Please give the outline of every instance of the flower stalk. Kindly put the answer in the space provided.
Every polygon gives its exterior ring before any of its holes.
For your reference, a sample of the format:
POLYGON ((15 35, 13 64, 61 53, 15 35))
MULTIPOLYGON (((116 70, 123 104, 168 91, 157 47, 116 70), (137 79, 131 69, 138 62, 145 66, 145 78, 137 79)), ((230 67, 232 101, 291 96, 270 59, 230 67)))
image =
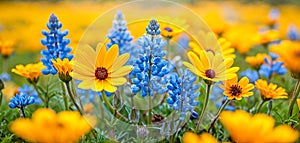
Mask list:
POLYGON ((260 113, 259 112, 263 105, 267 100, 266 99, 262 99, 262 100, 258 107, 256 111, 256 113, 260 113))
POLYGON ((61 86, 62 84, 62 90, 63 98, 64 102, 65 110, 69 110, 68 103, 68 101, 66 93, 66 88, 65 84, 62 83, 61 86))
POLYGON ((197 133, 199 130, 202 119, 206 110, 206 109, 208 102, 210 92, 211 84, 207 84, 207 89, 206 93, 207 93, 204 99, 204 101, 203 105, 202 110, 199 117, 198 123, 196 127, 195 133, 197 133))
POLYGON ((219 117, 221 113, 224 109, 224 108, 232 101, 227 99, 222 105, 219 109, 216 115, 210 125, 210 126, 207 131, 209 134, 210 131, 213 127, 215 123, 219 117))
POLYGON ((64 82, 68 92, 69 97, 70 95, 71 100, 75 106, 78 111, 79 111, 82 116, 83 114, 83 112, 76 102, 76 101, 72 92, 71 89, 69 82, 64 82))
POLYGON ((128 121, 128 119, 118 112, 110 103, 104 91, 102 91, 102 98, 104 102, 110 111, 112 113, 116 116, 121 118, 122 120, 127 121, 128 121))
POLYGON ((299 96, 300 90, 300 80, 296 80, 298 81, 296 82, 292 97, 290 101, 289 106, 288 115, 291 116, 292 116, 293 110, 294 105, 298 96, 299 96))

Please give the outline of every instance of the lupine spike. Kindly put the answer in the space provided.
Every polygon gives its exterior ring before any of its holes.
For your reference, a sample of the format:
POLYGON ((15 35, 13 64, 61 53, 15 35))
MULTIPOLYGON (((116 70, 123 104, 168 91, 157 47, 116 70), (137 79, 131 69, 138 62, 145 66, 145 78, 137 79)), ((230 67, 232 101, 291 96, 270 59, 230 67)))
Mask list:
POLYGON ((56 74, 57 72, 51 61, 52 59, 57 60, 55 59, 60 58, 62 60, 67 57, 70 61, 73 57, 73 55, 69 53, 73 50, 69 47, 66 46, 70 43, 70 39, 65 39, 64 37, 68 34, 68 30, 61 31, 62 24, 59 21, 57 17, 53 14, 51 14, 49 20, 47 24, 47 28, 49 29, 49 32, 45 31, 47 30, 42 30, 42 34, 46 37, 45 39, 41 39, 41 44, 47 47, 47 49, 41 51, 41 55, 45 56, 44 57, 40 59, 46 67, 46 68, 42 70, 42 73, 47 75, 48 74, 56 74))

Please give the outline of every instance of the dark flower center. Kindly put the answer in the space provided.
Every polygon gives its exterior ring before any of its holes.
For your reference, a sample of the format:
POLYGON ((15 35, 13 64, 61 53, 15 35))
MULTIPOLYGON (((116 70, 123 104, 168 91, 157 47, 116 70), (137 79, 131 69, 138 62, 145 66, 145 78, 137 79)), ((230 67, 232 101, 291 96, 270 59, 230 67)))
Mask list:
POLYGON ((173 32, 173 31, 170 27, 166 27, 163 29, 169 32, 173 32))
POLYGON ((241 94, 242 92, 242 88, 238 85, 232 85, 230 88, 230 94, 233 96, 237 96, 241 94))
POLYGON ((106 69, 102 67, 97 67, 97 69, 95 71, 95 77, 100 80, 103 80, 107 78, 108 77, 108 73, 106 69))
POLYGON ((215 52, 213 50, 209 49, 207 50, 206 51, 206 52, 210 52, 214 54, 212 55, 215 55, 215 52))
POLYGON ((294 54, 298 57, 300 57, 300 51, 298 51, 294 54))
POLYGON ((210 78, 214 78, 216 75, 215 76, 215 71, 210 69, 208 70, 206 70, 205 73, 206 77, 210 78))

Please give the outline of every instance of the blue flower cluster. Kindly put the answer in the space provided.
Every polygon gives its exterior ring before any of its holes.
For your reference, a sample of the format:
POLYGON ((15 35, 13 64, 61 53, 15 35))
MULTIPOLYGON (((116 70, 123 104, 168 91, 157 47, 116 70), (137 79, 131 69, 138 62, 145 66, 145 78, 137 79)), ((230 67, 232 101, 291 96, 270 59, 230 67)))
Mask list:
POLYGON ((12 98, 10 99, 9 106, 11 108, 24 108, 26 106, 34 103, 34 97, 27 95, 24 93, 21 92, 17 94, 12 98))
POLYGON ((265 58, 265 60, 264 58, 265 64, 261 65, 259 72, 260 75, 268 78, 271 78, 272 75, 275 74, 283 75, 287 73, 287 69, 283 66, 283 62, 277 61, 276 60, 279 56, 276 54, 272 53, 268 54, 270 55, 271 59, 265 58))
POLYGON ((34 103, 37 104, 41 104, 42 102, 42 101, 39 97, 37 92, 36 91, 33 86, 30 86, 26 84, 22 87, 19 87, 18 90, 20 93, 23 93, 34 98, 34 103))
POLYGON ((41 51, 41 54, 45 57, 41 58, 41 62, 46 66, 46 69, 43 69, 42 72, 44 74, 55 74, 58 72, 57 71, 54 67, 51 60, 53 59, 55 60, 58 58, 62 59, 67 58, 70 60, 73 58, 73 55, 69 53, 73 50, 69 47, 66 46, 70 43, 70 39, 65 39, 64 37, 68 34, 68 30, 62 31, 61 32, 62 23, 59 22, 57 17, 53 14, 49 17, 49 21, 47 24, 49 31, 43 30, 42 33, 46 38, 41 40, 42 45, 46 46, 48 48, 46 49, 41 51))
POLYGON ((195 75, 193 75, 190 71, 186 69, 181 77, 178 77, 177 73, 173 73, 170 77, 169 82, 167 85, 169 96, 166 101, 172 108, 174 110, 180 111, 180 120, 184 120, 184 118, 187 112, 190 112, 194 118, 198 118, 198 114, 194 111, 194 107, 200 104, 199 103, 196 99, 199 97, 200 93, 196 91, 200 88, 198 84, 193 84, 196 80, 197 79, 195 75))
POLYGON ((110 42, 106 45, 109 49, 112 45, 116 44, 119 46, 120 54, 128 53, 130 54, 130 58, 127 62, 127 64, 132 65, 134 62, 138 54, 138 50, 132 43, 133 38, 128 30, 124 16, 122 12, 120 11, 118 11, 115 16, 115 20, 113 22, 113 26, 108 35, 107 36, 110 40, 110 42))
POLYGON ((257 72, 258 71, 252 70, 249 68, 248 69, 242 72, 241 71, 241 75, 240 73, 241 77, 246 77, 251 81, 249 82, 253 83, 260 78, 259 77, 259 76, 257 72))
POLYGON ((291 40, 295 41, 300 40, 300 38, 299 31, 295 25, 291 24, 288 29, 287 33, 287 37, 291 40))
POLYGON ((146 29, 147 33, 138 39, 138 44, 141 48, 140 47, 139 57, 134 65, 134 68, 130 75, 132 82, 132 92, 135 94, 141 91, 141 96, 144 97, 149 96, 153 96, 155 92, 159 94, 166 93, 168 89, 164 86, 167 82, 163 78, 171 71, 168 67, 168 62, 162 58, 166 56, 166 51, 163 51, 163 49, 166 45, 166 43, 159 34, 160 34, 159 25, 156 20, 152 19, 146 29))
POLYGON ((11 79, 10 75, 8 73, 4 72, 5 73, 0 74, 0 79, 2 79, 4 81, 10 81, 11 79))

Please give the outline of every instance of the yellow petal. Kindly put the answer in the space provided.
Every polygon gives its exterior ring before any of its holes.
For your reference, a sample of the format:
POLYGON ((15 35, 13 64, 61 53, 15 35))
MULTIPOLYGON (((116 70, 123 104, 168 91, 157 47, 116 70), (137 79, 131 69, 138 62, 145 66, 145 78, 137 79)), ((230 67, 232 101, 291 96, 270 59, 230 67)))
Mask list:
POLYGON ((198 70, 202 72, 203 70, 203 72, 207 69, 204 69, 204 67, 199 59, 199 57, 193 52, 188 52, 188 57, 189 59, 192 63, 198 70))
POLYGON ((118 89, 116 87, 111 84, 107 81, 105 80, 103 80, 104 90, 108 92, 114 92, 118 89))
POLYGON ((127 81, 127 79, 123 77, 118 77, 120 78, 111 78, 111 80, 106 80, 109 82, 111 82, 109 83, 115 86, 119 86, 125 84, 127 81))
POLYGON ((112 69, 107 72, 113 72, 117 70, 123 66, 128 60, 130 57, 130 55, 126 53, 127 54, 123 54, 118 57, 117 58, 113 64, 112 69))
POLYGON ((103 80, 97 80, 96 83, 96 91, 101 92, 99 91, 103 91, 104 87, 103 80))
POLYGON ((100 52, 96 54, 98 54, 96 60, 96 67, 103 67, 103 65, 106 53, 106 46, 103 44, 99 43, 97 46, 97 50, 95 50, 100 52))
POLYGON ((114 44, 114 45, 110 47, 105 56, 104 63, 103 62, 103 67, 104 67, 109 70, 112 66, 114 63, 116 59, 119 54, 119 49, 117 45, 118 44, 114 44))
POLYGON ((114 78, 115 78, 124 76, 128 74, 132 71, 133 67, 131 66, 123 66, 123 67, 119 69, 114 72, 113 72, 108 76, 114 78))
POLYGON ((78 88, 85 89, 90 89, 95 90, 96 88, 95 87, 95 83, 94 79, 89 79, 91 80, 83 80, 80 84, 79 82, 78 88))

